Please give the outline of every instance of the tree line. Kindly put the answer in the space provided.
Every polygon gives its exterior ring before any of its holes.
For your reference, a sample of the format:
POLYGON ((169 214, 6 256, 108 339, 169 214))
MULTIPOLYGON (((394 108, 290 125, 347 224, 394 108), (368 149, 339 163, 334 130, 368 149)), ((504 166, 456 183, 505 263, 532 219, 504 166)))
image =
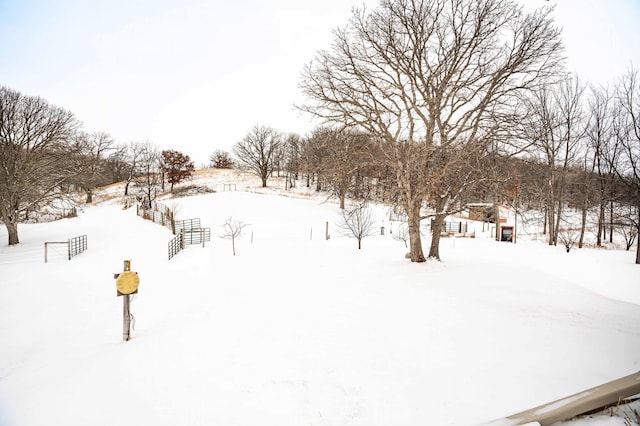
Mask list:
MULTIPOLYGON (((516 2, 496 0, 384 0, 376 9, 354 9, 347 26, 334 30, 331 48, 320 51, 302 72, 300 86, 309 101, 298 108, 323 121, 328 127, 316 130, 300 147, 295 136, 287 140, 257 127, 233 148, 236 156, 264 179, 277 168, 292 177, 303 164, 308 176, 316 176, 317 186, 324 182, 342 199, 349 189, 355 194, 368 195, 363 181, 375 179, 391 186, 394 200, 407 214, 411 261, 422 262, 428 257, 440 258, 439 240, 446 216, 459 211, 465 202, 483 199, 519 206, 536 206, 545 213, 544 224, 550 243, 556 245, 565 228, 567 204, 582 208, 581 245, 584 239, 586 214, 594 206, 598 207, 598 244, 619 225, 637 237, 640 224, 640 119, 640 90, 637 70, 619 78, 613 88, 588 86, 563 70, 561 34, 551 18, 552 8, 544 7, 527 14, 516 2), (427 256, 423 253, 420 224, 427 217, 432 219, 432 239, 427 256)), ((640 247, 635 262, 640 263, 640 247)))
POLYGON ((167 181, 171 186, 190 176, 195 168, 188 156, 173 150, 160 151, 151 143, 134 142, 127 144, 118 144, 107 132, 85 132, 77 119, 71 112, 50 104, 40 97, 27 96, 15 90, 0 86, 0 218, 8 232, 8 245, 19 244, 18 224, 29 217, 30 213, 58 199, 67 197, 78 191, 85 193, 86 203, 91 203, 95 189, 114 182, 125 181, 124 195, 128 195, 132 184, 136 187, 139 198, 149 204, 155 199, 157 188, 167 181))
MULTIPOLYGON (((273 174, 284 176, 287 188, 302 184, 333 192, 344 208, 345 198, 375 199, 396 204, 406 215, 411 261, 422 262, 428 257, 440 258, 439 240, 446 216, 461 210, 466 203, 483 201, 542 211, 549 244, 557 244, 569 227, 566 220, 568 206, 581 210, 583 218, 578 234, 582 245, 588 213, 597 210, 598 244, 613 238, 614 227, 629 230, 629 242, 640 228, 640 85, 637 71, 632 69, 608 87, 586 85, 563 69, 561 37, 547 6, 527 13, 513 1, 496 0, 383 0, 375 9, 354 9, 347 25, 334 30, 331 48, 319 51, 302 72, 299 85, 308 102, 296 107, 324 123, 308 135, 286 134, 258 124, 233 146, 233 155, 220 150, 211 155, 211 166, 225 168, 237 163, 254 171, 265 187, 273 174), (432 224, 432 239, 426 256, 422 246, 421 222, 428 218, 432 224)), ((162 162, 150 144, 115 145, 106 133, 83 134, 71 113, 3 87, 0 93, 0 138, 2 153, 0 216, 9 230, 10 244, 17 242, 17 219, 68 184, 81 188, 90 200, 91 191, 108 180, 135 182, 144 192, 145 202, 152 202, 157 187, 164 183, 162 162)), ((640 248, 635 261, 640 264, 640 248)))

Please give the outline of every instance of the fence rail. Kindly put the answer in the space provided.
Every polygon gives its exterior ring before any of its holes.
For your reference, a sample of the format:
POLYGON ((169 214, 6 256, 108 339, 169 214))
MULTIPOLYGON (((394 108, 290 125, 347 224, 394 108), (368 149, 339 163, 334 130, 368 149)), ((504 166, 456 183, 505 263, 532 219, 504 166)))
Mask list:
POLYGON ((538 424, 542 426, 550 425, 588 412, 606 407, 611 404, 618 404, 625 398, 631 397, 640 393, 640 371, 636 373, 611 381, 564 398, 500 419, 484 424, 486 426, 506 426, 532 424, 538 424))

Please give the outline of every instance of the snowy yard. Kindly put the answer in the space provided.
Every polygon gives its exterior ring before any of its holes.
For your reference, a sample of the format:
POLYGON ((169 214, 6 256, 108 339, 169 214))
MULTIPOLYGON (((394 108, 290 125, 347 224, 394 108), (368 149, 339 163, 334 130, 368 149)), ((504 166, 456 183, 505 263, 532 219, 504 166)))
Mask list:
MULTIPOLYGON (((170 230, 137 217, 134 208, 124 210, 116 201, 84 209, 78 217, 45 224, 24 224, 19 227, 21 244, 8 248, 5 228, 0 229, 0 426, 156 425, 295 425, 475 425, 508 415, 640 370, 640 266, 633 263, 635 253, 615 250, 565 249, 522 238, 516 244, 496 242, 488 238, 445 238, 441 244, 442 262, 411 263, 404 258, 405 246, 386 232, 365 238, 360 251, 355 241, 336 232, 337 209, 334 203, 244 191, 240 190, 173 199, 180 219, 200 217, 203 226, 211 228, 212 241, 204 246, 191 246, 167 261, 167 244, 172 237, 170 230), (140 277, 140 290, 131 303, 136 325, 130 342, 122 342, 122 298, 116 296, 114 273, 120 272, 126 258, 140 277), (67 262, 63 248, 50 250, 48 263, 44 264, 44 241, 62 241, 84 233, 88 236, 88 251, 67 262), (219 238, 222 224, 230 217, 248 224, 232 256, 231 241, 219 238), (327 220, 332 238, 323 238, 327 220)), ((604 419, 571 424, 624 424, 622 419, 604 419)), ((389 228, 384 208, 379 210, 379 220, 389 228)))

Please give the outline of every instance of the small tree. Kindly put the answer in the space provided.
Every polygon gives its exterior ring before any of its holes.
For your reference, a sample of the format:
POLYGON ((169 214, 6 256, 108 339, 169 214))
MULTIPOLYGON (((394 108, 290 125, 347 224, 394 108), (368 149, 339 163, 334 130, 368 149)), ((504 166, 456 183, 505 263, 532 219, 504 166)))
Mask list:
POLYGON ((209 159, 211 167, 218 169, 233 169, 233 161, 229 153, 225 151, 221 150, 217 150, 212 154, 210 155, 209 159))
POLYGON ((560 229, 558 235, 561 242, 565 247, 567 254, 572 249, 578 239, 580 234, 576 231, 568 228, 566 229, 560 229))
POLYGON ((174 150, 165 150, 161 152, 162 158, 162 169, 167 178, 167 182, 171 184, 170 192, 173 192, 174 185, 192 177, 195 170, 194 165, 189 156, 174 150))
POLYGON ((400 224, 395 234, 393 234, 393 238, 398 241, 403 241, 406 249, 408 247, 407 243, 409 240, 409 232, 408 227, 406 223, 401 223, 403 224, 400 224))
POLYGON ((223 231, 220 237, 226 239, 231 239, 232 243, 232 247, 233 255, 236 256, 235 245, 235 239, 241 236, 244 228, 249 225, 242 222, 229 217, 223 225, 222 224, 223 231))
POLYGON ((361 249, 361 241, 367 236, 374 234, 375 225, 375 218, 371 210, 364 201, 360 203, 341 210, 341 219, 337 225, 341 232, 341 235, 356 238, 358 242, 358 249, 361 249))

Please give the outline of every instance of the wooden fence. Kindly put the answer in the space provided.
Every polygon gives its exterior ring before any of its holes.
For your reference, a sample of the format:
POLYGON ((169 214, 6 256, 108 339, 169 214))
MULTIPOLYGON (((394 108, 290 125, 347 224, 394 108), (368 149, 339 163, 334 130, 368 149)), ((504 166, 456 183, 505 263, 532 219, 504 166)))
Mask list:
POLYGON ((173 212, 169 207, 157 202, 152 202, 150 207, 137 206, 137 215, 143 218, 162 225, 170 229, 175 236, 168 244, 168 256, 169 260, 188 245, 193 244, 203 244, 207 241, 211 241, 211 235, 210 228, 202 228, 200 218, 195 218, 176 221, 173 212))
POLYGON ((137 205, 137 215, 147 220, 150 220, 161 225, 166 227, 175 233, 174 230, 174 214, 169 207, 160 203, 153 201, 150 207, 145 207, 141 205, 137 205))

